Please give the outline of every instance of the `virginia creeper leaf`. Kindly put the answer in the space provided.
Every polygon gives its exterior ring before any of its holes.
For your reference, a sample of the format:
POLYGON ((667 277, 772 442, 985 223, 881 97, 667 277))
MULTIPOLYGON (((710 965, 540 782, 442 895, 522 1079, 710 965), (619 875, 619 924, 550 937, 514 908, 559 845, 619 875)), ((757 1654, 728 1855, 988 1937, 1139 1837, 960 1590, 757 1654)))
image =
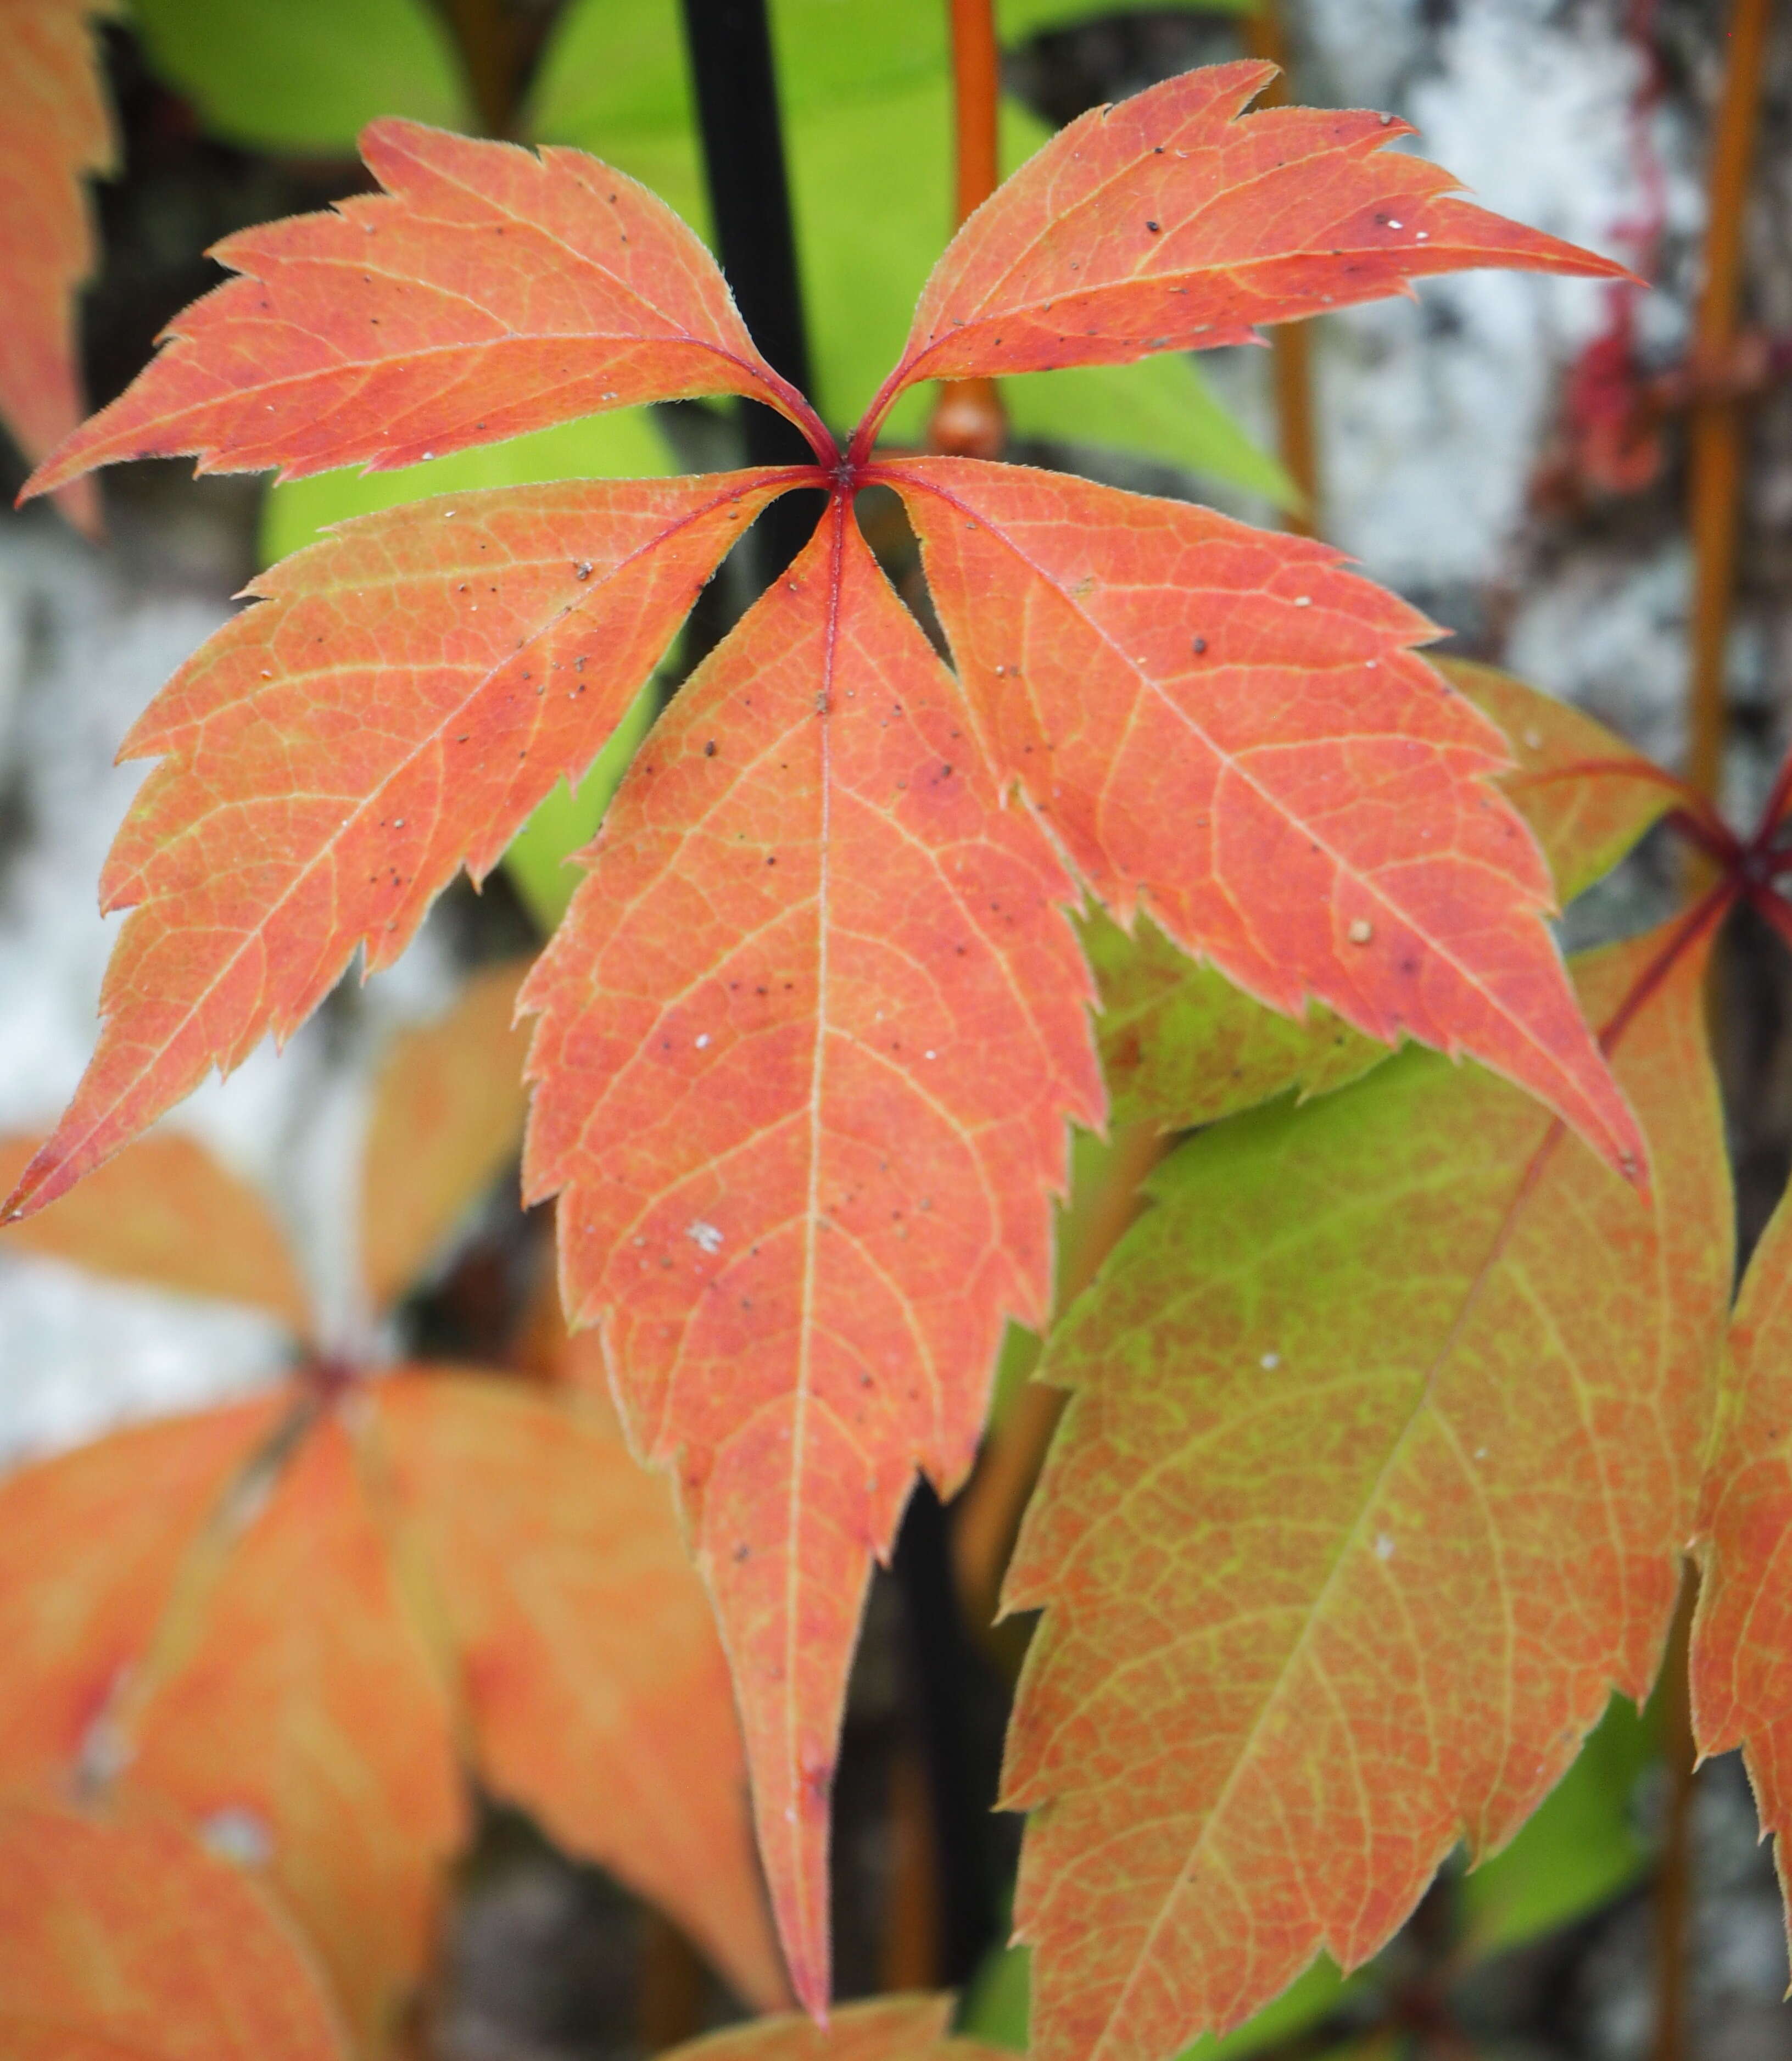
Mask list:
POLYGON ((1702 1755, 1742 1748, 1764 1834, 1771 1834, 1781 1886, 1792 1903, 1786 1836, 1792 1826, 1792 1596, 1785 1573, 1792 1552, 1792 1198, 1782 1199, 1755 1248, 1738 1295, 1730 1331, 1719 1423, 1700 1524, 1702 1580, 1690 1663, 1694 1735, 1702 1755))
POLYGON ((1484 266, 1617 277, 1624 268, 1449 196, 1458 182, 1438 166, 1383 146, 1413 131, 1387 115, 1286 107, 1242 113, 1276 70, 1263 62, 1244 61, 1180 74, 1115 106, 1092 109, 1058 133, 961 228, 928 281, 888 394, 921 379, 1001 375, 1069 365, 1124 362, 1161 350, 1245 342, 1257 324, 1292 319, 1402 291, 1411 278, 1484 266))
MULTIPOLYGON (((97 69, 96 21, 115 11, 117 0, 0 0, 0 47, 6 54, 7 108, 0 130, 0 281, 4 282, 6 315, 0 325, 0 418, 29 459, 38 462, 75 430, 82 412, 76 325, 75 293, 93 266, 95 247, 84 175, 111 170, 114 156, 111 125, 97 69)), ((66 486, 61 505, 82 527, 93 531, 98 520, 98 498, 90 482, 66 486)))
POLYGON ((633 1442, 656 1464, 676 1465, 699 1561, 716 1600, 743 1711, 760 1839, 797 1993, 813 2009, 826 2005, 827 1803, 845 1679, 872 1558, 887 1551, 917 1466, 950 1493, 974 1454, 1004 1315, 1037 1322, 1049 1293, 1050 1197, 1064 1185, 1066 1116, 1098 1122, 1100 1099, 1084 1010, 1088 980, 1061 907, 1073 890, 1042 835, 1022 812, 1003 810, 954 682, 886 584, 841 502, 805 552, 679 694, 627 776, 594 847, 592 872, 523 993, 539 1014, 525 1188, 533 1199, 559 1191, 562 1287, 574 1321, 598 1323, 633 1442))
POLYGON ((664 1483, 644 1473, 602 1419, 562 1409, 510 1385, 433 1377, 394 1379, 378 1391, 377 1417, 400 1523, 414 1540, 442 1615, 462 1682, 474 1754, 487 1788, 525 1807, 566 1847, 594 1859, 671 1913, 755 2006, 775 2007, 786 1995, 749 1839, 746 1767, 730 1685, 706 1597, 693 1575, 664 1483))
POLYGON ((406 1617, 346 1430, 330 1414, 310 1428, 258 1510, 252 1507, 237 1536, 220 1541, 179 1623, 158 1642, 120 1714, 126 1791, 170 1803, 216 1845, 265 1871, 318 1951, 351 2026, 370 2053, 384 2053, 401 2029, 434 1943, 443 1868, 470 1829, 446 1694, 420 1635, 406 1617))
POLYGON ((100 1045, 69 1111, 24 1177, 16 1199, 57 1195, 218 1067, 229 1069, 269 1030, 284 1036, 321 1001, 360 945, 371 970, 394 958, 458 865, 482 878, 530 810, 563 775, 577 778, 627 709, 714 565, 780 483, 776 473, 654 482, 569 483, 446 497, 352 522, 252 583, 259 600, 211 638, 165 688, 125 742, 123 756, 162 756, 115 842, 101 882, 106 906, 134 908, 106 972, 100 1045))
POLYGON ((66 440, 34 476, 28 491, 46 491, 96 465, 131 458, 197 452, 201 471, 278 469, 288 478, 358 462, 386 470, 630 403, 712 393, 746 394, 804 420, 808 407, 752 345, 714 263, 698 239, 654 194, 581 153, 472 140, 402 121, 378 120, 363 133, 362 154, 386 192, 226 238, 210 254, 240 276, 195 303, 170 328, 163 350, 125 393, 66 440))
POLYGON ((361 1198, 361 1247, 363 1278, 376 1310, 396 1301, 416 1279, 446 1238, 519 1150, 527 1106, 522 1078, 527 1036, 513 1026, 516 994, 529 962, 510 959, 474 974, 453 1007, 438 1022, 402 1033, 394 1041, 376 1080, 363 1159, 361 1198))
POLYGON ((1541 915, 1551 906, 1547 872, 1522 822, 1487 782, 1505 762, 1500 734, 1410 648, 1434 632, 1406 605, 1348 571, 1328 546, 1259 532, 1203 509, 1016 466, 936 458, 886 466, 921 539, 930 588, 997 767, 1020 782, 1111 912, 1124 924, 1142 906, 1176 943, 1210 960, 1238 988, 1290 1015, 1315 998, 1364 1034, 1390 1044, 1402 1035, 1478 1058, 1547 1101, 1614 1163, 1642 1162, 1636 1129, 1590 1039, 1541 915))
POLYGON ((0 2043, 10 2061, 347 2061, 348 2048, 319 1979, 301 1943, 240 1869, 206 1850, 180 1826, 145 1811, 96 1818, 36 1799, 14 1798, 0 1805, 0 2043))
MULTIPOLYGON (((310 1334, 310 1310, 282 1228, 257 1191, 228 1172, 194 1139, 169 1133, 140 1139, 70 1197, 66 1208, 11 1226, 0 1238, 0 1252, 21 1249, 70 1263, 93 1272, 186 1294, 250 1304, 270 1312, 302 1339, 310 1334)), ((43 1142, 35 1138, 0 1137, 0 1190, 10 1190, 43 1142)))
MULTIPOLYGON (((1212 968, 1180 951, 1149 919, 1138 921, 1131 937, 1097 910, 1083 925, 1083 941, 1102 993, 1099 1043, 1115 1115, 1124 1120, 1152 1119, 1167 1130, 1206 1124, 1297 1087, 1306 1098, 1347 1083, 1386 1057, 1388 1050, 1316 1005, 1298 1021, 1257 1005, 1212 968)), ((1678 785, 1647 759, 1582 713, 1493 668, 1446 658, 1437 662, 1450 682, 1500 726, 1516 762, 1498 782, 1537 837, 1564 903, 1604 874, 1674 802, 1678 785)))
POLYGON ((1475 1857, 1500 1847, 1566 1769, 1614 1686, 1640 1699, 1656 1669, 1690 1528, 1729 1277, 1730 1183, 1702 1021, 1700 950, 1670 958, 1659 932, 1582 962, 1580 988, 1646 1126, 1656 1175, 1651 1199, 1615 1179, 1530 1102, 1488 1075, 1412 1052, 1304 1111, 1283 1104, 1201 1133, 1153 1179, 1156 1202, 1055 1339, 1045 1371, 1074 1391, 1011 1569, 1006 1603, 1043 1609, 1010 1735, 1005 1801, 1031 1811, 1017 1899, 1016 1934, 1034 1947, 1034 2051, 1041 2056, 1159 2057, 1249 2014, 1323 1948, 1350 1968, 1389 1937, 1458 1836, 1475 1857))
POLYGON ((122 1431, 69 1454, 20 1470, 0 1483, 0 1646, 8 1658, 0 1673, 0 1789, 49 1782, 90 1755, 108 1763, 103 1727, 122 1684, 141 1663, 165 1611, 179 1569, 219 1506, 226 1487, 274 1424, 274 1406, 262 1401, 122 1431))

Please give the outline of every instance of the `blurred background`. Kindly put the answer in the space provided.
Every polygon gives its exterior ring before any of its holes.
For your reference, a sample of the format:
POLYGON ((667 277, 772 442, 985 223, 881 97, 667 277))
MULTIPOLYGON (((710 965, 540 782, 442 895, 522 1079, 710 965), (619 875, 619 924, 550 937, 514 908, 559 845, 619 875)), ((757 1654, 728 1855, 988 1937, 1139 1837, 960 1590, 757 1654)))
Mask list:
MULTIPOLYGON (((1742 64, 1721 0, 1282 0, 1279 11, 1017 0, 1000 8, 1010 161, 1083 109, 1192 66, 1281 46, 1297 100, 1392 110, 1489 206, 1629 262, 1651 290, 1490 273, 1452 278, 1316 325, 1307 344, 1012 383, 1010 454, 1317 530, 1431 615, 1452 643, 1584 706, 1668 765, 1713 757, 1727 813, 1748 822, 1787 743, 1792 596, 1792 21, 1773 12, 1742 64), (1733 576, 1710 514, 1689 521, 1689 450, 1717 424, 1740 448, 1733 576), (1738 254, 1734 318, 1700 310, 1714 238, 1738 254), (1726 125, 1758 123, 1744 178, 1714 178, 1726 125), (1688 685, 1702 663, 1717 689, 1696 722, 1688 685)), ((102 32, 118 164, 94 189, 101 253, 80 316, 86 382, 96 406, 128 383, 171 316, 222 276, 205 251, 234 230, 366 189, 353 139, 378 114, 587 149, 636 174, 704 226, 702 160, 674 0, 132 0, 102 32)), ((0 518, 0 1132, 35 1131, 58 1113, 86 1060, 111 925, 96 914, 95 880, 142 769, 111 762, 124 730, 258 569, 337 518, 445 486, 735 463, 741 430, 726 410, 694 405, 629 414, 377 480, 194 479, 186 463, 123 467, 104 478, 105 539, 84 540, 46 503, 0 518)), ((1714 1763, 1690 1789, 1687 1839, 1661 1852, 1674 1790, 1658 1752, 1658 1715, 1616 1709, 1546 1812, 1493 1868, 1443 1880, 1382 1961, 1347 1987, 1322 1969, 1223 2048, 1280 2057, 1404 2051, 1745 2061, 1792 2053, 1779 1899, 1739 1767, 1714 1763), (1658 2037, 1660 1912, 1690 1898, 1686 2039, 1658 2037)), ((579 792, 553 799, 482 895, 458 883, 398 967, 366 989, 350 980, 282 1055, 264 1050, 170 1119, 271 1198, 302 1258, 327 1345, 364 1362, 415 1351, 513 1361, 542 1282, 545 1227, 521 1215, 508 1175, 451 1234, 411 1299, 377 1327, 357 1305, 354 1189, 375 1076, 397 1035, 441 1017, 478 967, 530 950, 570 892, 562 858, 590 835, 634 741, 690 654, 675 650, 632 730, 579 792)), ((840 1991, 967 1981, 966 2024, 999 2043, 1025 2044, 1026 1959, 998 1947, 1017 1828, 988 1815, 1017 1647, 970 1623, 953 1586, 950 1515, 923 1506, 876 1595, 854 1687, 836 1811, 840 1991)), ((943 0, 773 0, 771 13, 810 353, 830 422, 849 424, 896 351, 914 294, 950 227, 950 93, 943 0)), ((512 1814, 490 1811, 443 1951, 432 2050, 450 2061, 570 2061, 650 2052, 735 2007, 675 1934, 512 1814)), ((119 1422, 250 1391, 275 1379, 290 1348, 278 1324, 226 1307, 97 1282, 47 1259, 0 1251, 0 1463, 51 1452, 119 1422)), ((1746 932, 1726 966, 1723 1054, 1746 1241, 1779 1194, 1792 1146, 1792 1059, 1783 961, 1746 932)), ((1666 911, 1676 875, 1653 841, 1574 915, 1574 942, 1634 929, 1666 911)), ((865 509, 874 542, 913 592, 912 546, 886 510, 865 509)), ((710 610, 718 622, 745 598, 745 568, 729 567, 710 610)), ((26 466, 0 443, 8 498, 26 466)), ((891 434, 922 438, 921 402, 891 434)))

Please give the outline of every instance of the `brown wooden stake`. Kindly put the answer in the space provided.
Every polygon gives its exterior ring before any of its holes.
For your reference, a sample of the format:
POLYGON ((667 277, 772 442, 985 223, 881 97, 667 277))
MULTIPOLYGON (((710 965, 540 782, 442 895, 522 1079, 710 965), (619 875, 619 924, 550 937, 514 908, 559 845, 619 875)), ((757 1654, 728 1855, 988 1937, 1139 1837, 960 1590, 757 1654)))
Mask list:
MULTIPOLYGON (((991 0, 948 0, 954 67, 956 147, 956 222, 961 225, 994 190, 998 180, 999 55, 991 0)), ((1006 444, 1007 422, 998 387, 991 378, 942 382, 928 430, 930 448, 949 455, 998 458, 1006 444)))
MULTIPOLYGON (((1690 413, 1689 459, 1689 519, 1694 552, 1687 778, 1698 791, 1715 800, 1720 794, 1726 726, 1725 665, 1737 562, 1744 426, 1743 402, 1717 392, 1698 401, 1690 413)), ((1694 366, 1714 370, 1725 362, 1736 338, 1743 266, 1746 204, 1757 137, 1765 49, 1772 0, 1736 0, 1730 25, 1729 50, 1710 164, 1704 276, 1695 322, 1694 366)))
POLYGON ((886 1993, 931 1991, 939 1986, 941 1954, 937 1883, 938 1866, 931 1796, 924 1756, 914 1740, 905 1738, 898 1745, 890 1767, 887 1819, 890 1848, 889 1890, 879 1971, 879 1987, 886 1993))
MULTIPOLYGON (((1317 535, 1321 524, 1318 443, 1313 396, 1310 322, 1275 324, 1269 331, 1280 458, 1284 470, 1302 498, 1298 507, 1284 512, 1284 526, 1298 534, 1317 535)), ((1278 74, 1259 98, 1261 106, 1286 105, 1288 100, 1287 57, 1278 0, 1261 0, 1244 20, 1244 34, 1250 54, 1278 66, 1278 74)))
POLYGON ((440 0, 442 10, 454 32, 475 108, 485 134, 502 138, 509 134, 514 115, 514 50, 509 21, 503 13, 502 0, 440 0))

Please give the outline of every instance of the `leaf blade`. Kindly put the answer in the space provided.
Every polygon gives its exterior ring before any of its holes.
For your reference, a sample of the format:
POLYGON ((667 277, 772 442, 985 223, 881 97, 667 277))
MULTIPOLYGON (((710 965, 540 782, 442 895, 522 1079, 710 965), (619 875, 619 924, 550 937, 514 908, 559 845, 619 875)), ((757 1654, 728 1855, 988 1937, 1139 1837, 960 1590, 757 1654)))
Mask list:
POLYGON ((1042 1315, 1049 1290, 1049 1196, 1064 1183, 1066 1117, 1096 1118, 1100 1097, 1083 1011, 1087 980, 1060 906, 1070 885, 1037 828, 998 801, 951 681, 879 574, 841 502, 805 554, 678 695, 618 792, 571 912, 523 993, 538 1014, 525 1192, 559 1192, 562 1297, 574 1323, 598 1323, 632 1443, 653 1463, 675 1464, 699 1562, 715 1599, 743 1711, 759 1835, 795 1989, 812 2009, 825 2004, 826 1803, 847 1665, 872 1556, 886 1551, 917 1466, 949 1491, 971 1460, 1005 1314, 1042 1315))
POLYGON ((228 237, 212 254, 239 274, 185 311, 158 355, 122 395, 64 442, 26 483, 26 494, 50 490, 102 463, 197 452, 201 471, 278 470, 288 479, 358 462, 379 470, 506 438, 614 406, 710 393, 746 394, 779 410, 813 434, 814 411, 756 351, 708 252, 657 196, 582 153, 553 146, 539 154, 386 118, 363 132, 362 154, 386 191, 228 237))
POLYGON ((715 564, 784 478, 765 472, 650 482, 570 483, 452 496, 356 521, 254 582, 260 604, 234 618, 178 671, 126 740, 126 755, 163 754, 116 840, 101 883, 106 907, 132 907, 102 988, 104 1029, 74 1103, 14 1192, 12 1214, 50 1201, 199 1082, 210 1067, 232 1067, 267 1030, 283 1037, 311 1010, 362 946, 370 971, 390 962, 458 865, 482 878, 526 818, 561 777, 577 778, 622 716, 715 564))

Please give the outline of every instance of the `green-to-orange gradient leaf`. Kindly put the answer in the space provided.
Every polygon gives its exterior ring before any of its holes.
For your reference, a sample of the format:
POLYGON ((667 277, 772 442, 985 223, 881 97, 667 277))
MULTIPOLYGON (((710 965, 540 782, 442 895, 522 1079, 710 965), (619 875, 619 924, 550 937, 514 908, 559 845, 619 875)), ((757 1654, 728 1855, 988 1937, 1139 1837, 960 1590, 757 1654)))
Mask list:
MULTIPOLYGON (((1131 936, 1097 910, 1081 931, 1101 994, 1098 1043, 1116 1120, 1149 1120, 1169 1131, 1210 1123, 1294 1088, 1307 1098, 1347 1083, 1386 1059, 1389 1050, 1316 1004, 1299 1020, 1257 1005, 1210 967, 1180 951, 1149 918, 1138 921, 1131 936)), ((1678 785, 1634 750, 1579 711, 1493 668, 1445 658, 1438 662, 1447 681, 1499 725, 1515 762, 1498 783, 1538 838, 1564 905, 1603 875, 1677 801, 1678 785)))
POLYGON ((1699 1750, 1709 1755, 1742 1747, 1764 1833, 1772 1834, 1782 1890, 1792 1881, 1787 1835, 1792 1832, 1792 1197, 1782 1199, 1750 1259, 1733 1318, 1718 1429, 1701 1527, 1702 1583, 1690 1659, 1694 1725, 1699 1750))
POLYGON ((0 1789, 72 1779, 172 1807, 210 1843, 263 1875, 306 1931, 366 2052, 384 2053, 404 2026, 436 1943, 446 1867, 470 1828, 463 1759, 490 1790, 524 1803, 566 1844, 667 1905, 755 2003, 783 1995, 748 1835, 744 1755, 706 1597, 686 1563, 662 1488, 643 1478, 614 1440, 542 1396, 434 1371, 395 1379, 321 1413, 290 1397, 131 1431, 16 1474, 0 1487, 0 1789), (643 1631, 643 1579, 658 1615, 643 1631))
POLYGON ((0 1803, 0 2047, 10 2061, 347 2061, 349 2051, 331 2004, 302 1943, 239 1867, 211 1851, 177 1823, 148 1810, 90 1815, 34 1797, 13 1797, 0 1803))
MULTIPOLYGON (((4 52, 6 109, 0 129, 0 422, 34 463, 74 431, 82 412, 75 295, 93 264, 95 246, 84 175, 110 168, 114 148, 97 60, 96 21, 115 11, 118 0, 0 0, 0 52, 4 52)), ((65 510, 86 529, 98 522, 98 498, 90 482, 70 482, 62 498, 65 510)))
POLYGON ((1690 1535, 1730 1277, 1728 1171, 1702 1019, 1701 950, 1685 950, 1662 977, 1662 934, 1585 961, 1580 987, 1646 1128, 1655 1173, 1653 1198, 1639 1198, 1529 1101, 1484 1072, 1414 1052, 1304 1110, 1282 1104, 1202 1133, 1154 1177, 1150 1210, 1051 1347, 1045 1372, 1074 1391, 1010 1575, 1009 1606, 1044 1608, 1010 1732, 1005 1801, 1031 1811, 1016 1903, 1017 1936, 1034 1944, 1034 2051, 1045 2061, 1154 2061, 1274 1996, 1322 1948, 1348 1968, 1388 1938, 1458 1838, 1478 1856, 1500 1847, 1570 1764, 1614 1687, 1640 1700, 1653 1679, 1690 1535))
MULTIPOLYGON (((208 467, 392 466, 622 402, 724 390, 768 400, 805 430, 818 462, 779 473, 454 496, 356 522, 266 576, 253 606, 183 669, 127 746, 161 758, 106 870, 107 905, 134 907, 107 978, 102 1047, 70 1112, 11 1202, 48 1201, 198 1079, 312 1008, 358 946, 384 965, 459 863, 481 874, 554 779, 588 765, 730 541, 774 494, 819 486, 834 498, 812 546, 688 684, 643 745, 590 857, 590 877, 524 993, 537 1026, 527 1189, 560 1195, 561 1275, 569 1316, 598 1328, 634 1447, 675 1472, 736 1675, 765 1859, 797 1993, 818 2011, 828 1995, 826 1834, 841 1695, 872 1560, 887 1549, 917 1467, 950 1488, 974 1452, 1003 1323, 1042 1316, 1068 1122, 1101 1120, 1084 963, 1063 910, 1089 889, 1124 919, 1137 907, 1282 1009, 1316 996, 1384 1042, 1403 1033, 1480 1058, 1535 1090, 1615 1163, 1640 1170, 1642 1140, 1582 1024, 1545 923, 1549 882, 1530 836, 1488 782, 1507 762, 1497 734, 1410 652, 1428 626, 1314 546, 1164 504, 1002 468, 867 462, 876 411, 846 449, 753 350, 711 261, 658 202, 595 162, 377 122, 365 146, 387 193, 230 240, 220 254, 242 274, 193 310, 138 382, 38 474, 37 491, 108 459, 195 449, 208 467), (871 562, 850 502, 878 478, 901 488, 922 527, 962 677, 946 672, 871 562)), ((1266 74, 1250 66, 1190 75, 1066 130, 962 232, 923 302, 959 342, 905 359, 886 392, 934 372, 1135 356, 1203 334, 1209 341, 1469 263, 1607 273, 1606 264, 1440 197, 1445 175, 1378 147, 1394 131, 1370 116, 1234 114, 1266 74)))

